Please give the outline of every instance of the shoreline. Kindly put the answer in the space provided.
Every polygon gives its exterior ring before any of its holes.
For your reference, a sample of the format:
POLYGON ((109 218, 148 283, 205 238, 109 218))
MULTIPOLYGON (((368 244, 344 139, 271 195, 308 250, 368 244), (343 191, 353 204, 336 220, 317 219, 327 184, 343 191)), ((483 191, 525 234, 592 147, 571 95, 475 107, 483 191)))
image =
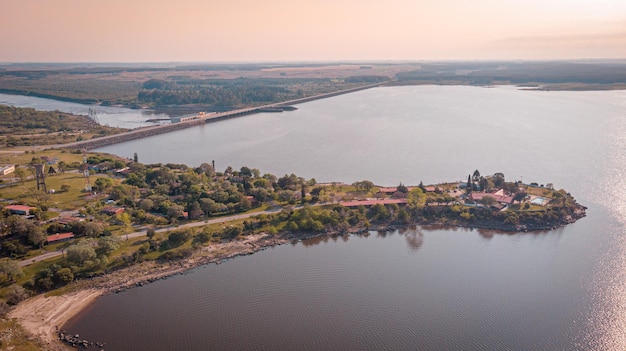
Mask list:
POLYGON ((281 236, 271 236, 267 234, 253 234, 241 240, 212 244, 194 252, 192 256, 184 260, 165 263, 159 263, 152 261, 143 262, 90 279, 76 282, 70 287, 71 291, 58 296, 46 296, 46 293, 39 294, 21 302, 8 314, 8 318, 15 318, 24 328, 28 332, 39 339, 49 350, 57 351, 72 349, 61 341, 58 334, 65 324, 101 296, 111 293, 117 293, 131 288, 140 286, 178 274, 182 274, 190 270, 209 263, 219 264, 223 260, 230 259, 238 256, 249 255, 267 248, 292 242, 293 238, 281 236))
POLYGON ((527 227, 518 225, 503 225, 503 223, 451 223, 431 222, 399 224, 395 223, 376 225, 369 228, 362 227, 353 228, 345 233, 334 232, 318 233, 286 233, 275 236, 263 233, 249 235, 237 240, 214 243, 194 251, 191 257, 178 261, 161 262, 145 261, 97 277, 75 282, 67 288, 71 291, 58 296, 45 297, 45 293, 37 295, 21 302, 8 314, 9 318, 14 318, 30 333, 37 337, 51 350, 68 350, 69 345, 64 344, 59 337, 59 333, 65 324, 101 296, 112 293, 118 293, 131 288, 138 287, 179 274, 184 274, 188 271, 206 264, 219 264, 224 260, 252 254, 270 247, 286 244, 296 240, 304 240, 321 236, 332 236, 348 234, 360 234, 370 231, 390 231, 415 225, 437 228, 455 227, 483 229, 504 233, 515 233, 552 230, 574 222, 585 216, 585 207, 581 206, 580 211, 572 218, 548 225, 527 227))

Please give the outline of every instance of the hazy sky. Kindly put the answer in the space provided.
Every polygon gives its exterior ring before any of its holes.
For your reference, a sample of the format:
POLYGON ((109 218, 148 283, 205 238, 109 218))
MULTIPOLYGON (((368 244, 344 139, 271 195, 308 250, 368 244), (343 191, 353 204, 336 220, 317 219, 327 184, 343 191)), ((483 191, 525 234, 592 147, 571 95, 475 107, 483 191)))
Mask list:
POLYGON ((626 58, 626 0, 307 0, 0 0, 0 61, 68 62, 107 61, 260 61, 375 60, 517 59, 626 58))

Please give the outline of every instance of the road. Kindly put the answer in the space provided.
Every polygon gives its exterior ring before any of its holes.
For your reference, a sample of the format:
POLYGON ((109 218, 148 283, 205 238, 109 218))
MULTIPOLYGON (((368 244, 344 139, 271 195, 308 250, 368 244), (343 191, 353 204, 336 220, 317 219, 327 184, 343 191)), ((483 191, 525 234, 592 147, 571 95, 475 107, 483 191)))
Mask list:
MULTIPOLYGON (((275 209, 258 212, 247 213, 211 219, 203 221, 189 223, 157 229, 156 232, 160 233, 178 229, 198 227, 218 223, 224 223, 236 220, 243 219, 262 214, 269 214, 278 212, 281 209, 275 209)), ((39 255, 19 262, 19 267, 24 267, 43 260, 60 256, 63 254, 60 250, 56 250, 39 255)), ((147 228, 143 227, 141 231, 139 231, 119 236, 122 238, 131 239, 147 235, 147 228)))

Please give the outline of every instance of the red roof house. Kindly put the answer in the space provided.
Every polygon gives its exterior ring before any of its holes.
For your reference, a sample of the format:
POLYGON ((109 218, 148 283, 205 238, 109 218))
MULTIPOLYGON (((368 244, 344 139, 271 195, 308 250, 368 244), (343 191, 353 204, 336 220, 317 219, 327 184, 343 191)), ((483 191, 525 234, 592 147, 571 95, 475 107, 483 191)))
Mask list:
POLYGON ((68 233, 60 233, 52 235, 47 236, 47 243, 50 244, 58 242, 66 241, 74 238, 74 234, 70 232, 68 233))
POLYGON ((30 211, 36 208, 28 206, 20 205, 9 205, 4 207, 4 209, 9 210, 11 214, 24 215, 29 215, 30 211))

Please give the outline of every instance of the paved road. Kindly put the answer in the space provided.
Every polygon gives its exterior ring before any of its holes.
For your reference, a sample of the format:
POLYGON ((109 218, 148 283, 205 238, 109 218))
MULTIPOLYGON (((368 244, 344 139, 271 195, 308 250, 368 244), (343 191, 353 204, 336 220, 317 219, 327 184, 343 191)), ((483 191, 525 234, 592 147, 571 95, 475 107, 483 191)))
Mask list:
MULTIPOLYGON (((156 233, 166 232, 170 230, 198 227, 218 223, 224 223, 240 219, 243 219, 262 214, 269 214, 278 212, 281 209, 275 209, 273 210, 269 210, 258 212, 248 213, 218 218, 214 218, 209 220, 189 223, 157 229, 156 233)), ((24 267, 40 261, 59 256, 63 254, 60 250, 56 250, 39 255, 19 262, 19 266, 24 267)), ((131 233, 127 235, 121 235, 121 238, 125 238, 130 239, 145 236, 147 232, 147 228, 143 227, 141 231, 131 233)))

